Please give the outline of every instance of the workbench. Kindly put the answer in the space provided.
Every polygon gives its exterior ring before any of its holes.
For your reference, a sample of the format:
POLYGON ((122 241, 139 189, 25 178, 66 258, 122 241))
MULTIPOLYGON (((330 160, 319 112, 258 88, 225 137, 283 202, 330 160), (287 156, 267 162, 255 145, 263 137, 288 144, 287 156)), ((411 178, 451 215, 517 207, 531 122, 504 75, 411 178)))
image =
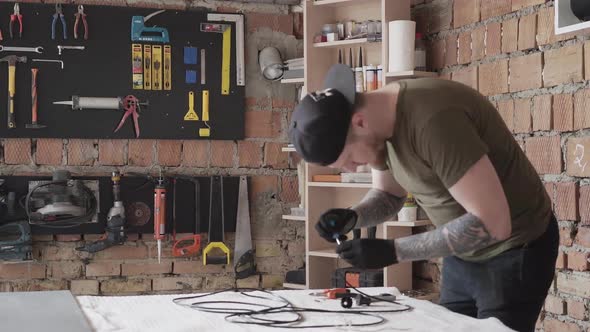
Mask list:
MULTIPOLYGON (((172 300, 177 297, 186 295, 149 295, 143 296, 78 296, 77 300, 93 328, 98 332, 115 331, 136 331, 140 332, 157 331, 197 331, 201 332, 210 331, 251 331, 292 330, 294 329, 273 328, 227 322, 224 318, 226 314, 207 313, 174 304, 172 300)), ((383 324, 366 327, 346 327, 353 321, 357 323, 369 318, 338 314, 303 313, 304 321, 298 324, 327 324, 332 323, 342 325, 329 329, 310 329, 325 331, 387 331, 444 331, 463 332, 511 331, 495 318, 479 320, 451 312, 439 305, 423 300, 414 299, 398 294, 399 302, 414 307, 411 311, 396 313, 378 314, 387 320, 383 324)), ((337 310, 343 310, 340 305, 340 300, 328 300, 310 296, 313 290, 284 290, 272 292, 287 299, 295 306, 337 310)), ((396 288, 362 288, 361 290, 371 295, 377 295, 385 292, 399 294, 396 288)), ((240 295, 235 292, 216 295, 215 300, 237 300, 240 295)), ((380 303, 373 303, 367 310, 390 308, 396 304, 380 303)))

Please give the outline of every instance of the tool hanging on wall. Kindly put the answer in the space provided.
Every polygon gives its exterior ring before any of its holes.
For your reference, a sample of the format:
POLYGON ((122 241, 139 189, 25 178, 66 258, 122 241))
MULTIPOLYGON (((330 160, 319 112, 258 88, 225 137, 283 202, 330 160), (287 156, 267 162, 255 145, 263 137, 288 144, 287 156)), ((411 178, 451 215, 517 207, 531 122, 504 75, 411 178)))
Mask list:
POLYGON ((152 88, 152 49, 151 45, 143 45, 144 57, 144 90, 151 90, 152 88))
POLYGON ((34 47, 18 47, 6 46, 0 45, 0 52, 26 52, 42 54, 44 50, 44 48, 40 46, 34 47))
POLYGON ((162 241, 165 237, 166 198, 166 182, 160 170, 160 175, 157 180, 156 185, 154 191, 154 238, 157 242, 157 247, 158 263, 161 263, 162 241))
POLYGON ((198 115, 197 114, 194 109, 194 92, 190 91, 188 95, 189 97, 189 109, 187 113, 186 113, 184 117, 184 121, 198 121, 199 119, 198 115))
POLYGON ((201 32, 218 33, 222 33, 222 57, 221 80, 221 95, 229 95, 230 85, 230 79, 231 53, 231 25, 226 24, 208 23, 201 23, 200 28, 201 32))
MULTIPOLYGON (((198 180, 194 178, 187 179, 194 183, 195 189, 195 202, 194 206, 195 210, 195 225, 194 234, 175 240, 173 247, 173 255, 176 257, 184 257, 191 256, 196 254, 200 251, 201 247, 200 222, 200 184, 198 180)), ((173 212, 174 224, 176 219, 175 217, 176 207, 176 187, 175 187, 173 212)))
POLYGON ((153 66, 152 77, 153 83, 152 90, 162 90, 162 45, 152 45, 152 56, 153 66))
POLYGON ((125 210, 120 193, 120 181, 121 177, 120 172, 116 171, 112 173, 111 179, 113 184, 113 193, 114 201, 113 205, 109 211, 107 217, 107 221, 105 229, 105 234, 98 241, 87 243, 81 247, 77 247, 76 250, 94 253, 116 245, 121 245, 126 241, 127 237, 125 230, 125 210))
POLYGON ((0 62, 8 62, 8 96, 7 119, 7 125, 9 129, 16 128, 15 111, 14 98, 16 91, 16 62, 27 63, 27 56, 19 57, 14 55, 10 55, 0 59, 0 62))
POLYGON ((124 110, 125 112, 114 132, 116 132, 121 129, 126 120, 130 116, 132 116, 134 124, 134 129, 136 138, 139 138, 140 133, 140 129, 138 120, 141 107, 149 107, 149 102, 140 103, 136 96, 131 95, 124 97, 116 97, 112 98, 100 97, 86 97, 72 96, 72 101, 61 101, 55 102, 52 104, 63 105, 67 105, 72 107, 72 110, 94 109, 111 110, 124 110))
POLYGON ((207 90, 203 90, 202 93, 202 120, 207 128, 200 128, 199 131, 199 136, 202 137, 210 137, 211 133, 211 128, 208 123, 209 119, 209 91, 207 90))
POLYGON ((198 62, 198 48, 196 47, 185 46, 184 49, 184 64, 187 65, 196 65, 198 62))
POLYGON ((201 54, 201 85, 205 85, 206 83, 206 51, 205 49, 201 49, 200 56, 201 54))
POLYGON ((208 21, 218 21, 231 22, 235 23, 236 29, 235 48, 236 46, 236 76, 237 74, 236 83, 239 86, 245 86, 245 65, 244 46, 245 48, 244 39, 244 14, 212 13, 209 13, 207 16, 208 21))
POLYGON ((223 177, 219 176, 211 176, 210 193, 209 222, 209 231, 208 235, 209 243, 203 250, 203 265, 212 264, 230 264, 230 251, 223 241, 224 241, 224 207, 223 184, 223 177), (220 256, 213 256, 209 254, 213 249, 218 249, 224 254, 220 256))
POLYGON ((55 63, 59 63, 61 66, 62 71, 64 68, 64 62, 62 60, 58 60, 42 59, 32 59, 32 62, 44 62, 55 63))
POLYGON ((240 176, 239 185, 236 227, 235 238, 234 261, 234 269, 237 279, 243 279, 255 274, 256 268, 254 261, 254 253, 252 249, 252 241, 250 228, 250 220, 248 195, 247 180, 247 176, 240 176))
POLYGON ((31 114, 32 120, 32 124, 26 124, 26 129, 39 129, 44 128, 47 126, 38 124, 38 109, 37 86, 37 77, 39 69, 35 68, 31 68, 31 84, 32 110, 31 114))
POLYGON ((164 84, 164 90, 172 90, 172 78, 171 57, 171 46, 169 45, 164 45, 163 52, 164 66, 163 70, 164 84))
POLYGON ((165 12, 165 10, 161 10, 144 17, 142 16, 133 16, 131 23, 131 40, 135 42, 151 42, 168 43, 170 42, 168 30, 166 28, 158 27, 146 27, 145 24, 148 20, 157 15, 165 12))
POLYGON ((22 15, 20 14, 20 10, 19 3, 15 3, 14 8, 13 14, 10 15, 9 33, 11 38, 14 39, 14 27, 13 27, 16 21, 18 21, 19 27, 19 38, 22 38, 23 26, 22 15))
POLYGON ((132 47, 132 86, 134 90, 140 90, 144 88, 143 75, 143 59, 142 44, 133 44, 132 47))
POLYGON ((64 50, 68 49, 69 50, 85 50, 85 46, 70 46, 58 45, 57 47, 59 56, 60 55, 62 55, 63 51, 64 50))
POLYGON ((51 26, 51 39, 54 40, 56 39, 56 25, 58 18, 61 22, 63 34, 63 39, 67 41, 67 26, 64 14, 63 13, 62 5, 58 3, 58 4, 55 5, 56 9, 56 11, 54 15, 53 14, 53 18, 51 26))
POLYGON ((18 221, 0 225, 0 261, 19 261, 32 260, 32 243, 31 228, 27 221, 18 221))
POLYGON ((83 38, 88 41, 88 33, 87 14, 84 13, 84 8, 83 4, 78 6, 78 11, 75 15, 74 34, 74 38, 78 40, 78 29, 80 20, 81 20, 83 24, 84 32, 83 38))

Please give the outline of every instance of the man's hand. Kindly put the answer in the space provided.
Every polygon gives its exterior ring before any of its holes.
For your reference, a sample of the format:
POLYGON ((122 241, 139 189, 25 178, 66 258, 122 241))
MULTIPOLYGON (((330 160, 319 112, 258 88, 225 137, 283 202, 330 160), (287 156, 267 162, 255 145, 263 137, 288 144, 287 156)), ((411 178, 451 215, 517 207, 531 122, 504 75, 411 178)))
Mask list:
POLYGON ((355 227, 358 217, 356 211, 349 209, 330 209, 322 214, 318 222, 315 227, 321 237, 330 242, 335 242, 336 238, 340 240, 347 240, 345 235, 355 227))
POLYGON ((336 251, 340 256, 342 258, 352 265, 358 268, 369 269, 376 269, 385 267, 394 264, 398 262, 394 244, 394 240, 372 239, 355 239, 357 240, 346 241, 339 245, 336 251))

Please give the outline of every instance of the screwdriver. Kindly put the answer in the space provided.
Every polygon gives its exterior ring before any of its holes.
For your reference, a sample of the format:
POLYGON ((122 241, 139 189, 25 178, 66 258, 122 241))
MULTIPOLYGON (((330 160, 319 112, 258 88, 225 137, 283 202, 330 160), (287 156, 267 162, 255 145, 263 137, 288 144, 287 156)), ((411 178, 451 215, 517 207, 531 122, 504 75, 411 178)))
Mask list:
POLYGON ((164 178, 160 176, 156 184, 154 194, 154 239, 157 240, 158 262, 159 264, 161 261, 161 242, 165 235, 165 215, 166 195, 166 191, 164 178))

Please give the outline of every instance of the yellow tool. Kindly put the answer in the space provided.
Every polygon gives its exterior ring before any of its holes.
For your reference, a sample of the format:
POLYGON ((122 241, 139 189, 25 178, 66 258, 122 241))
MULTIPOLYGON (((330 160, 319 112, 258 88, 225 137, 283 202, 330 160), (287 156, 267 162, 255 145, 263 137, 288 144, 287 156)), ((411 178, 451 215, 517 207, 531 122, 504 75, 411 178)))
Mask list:
POLYGON ((202 137, 210 137, 210 131, 211 133, 210 127, 208 123, 209 119, 209 92, 208 90, 204 90, 203 92, 202 90, 202 107, 203 111, 202 115, 202 119, 207 127, 208 128, 200 128, 199 131, 199 136, 202 137))
POLYGON ((132 44, 132 85, 134 90, 139 90, 143 89, 144 85, 143 78, 143 65, 142 48, 142 44, 132 44))
POLYGON ((200 29, 202 32, 206 32, 221 33, 223 37, 222 38, 222 66, 221 75, 222 73, 221 82, 221 95, 229 95, 230 89, 230 77, 231 55, 231 38, 232 32, 231 25, 226 24, 208 23, 201 23, 200 29))
POLYGON ((184 121, 198 121, 199 119, 198 115, 197 114, 194 109, 194 92, 192 91, 190 92, 189 93, 189 109, 187 113, 186 113, 184 117, 184 121))
POLYGON ((163 73, 164 77, 164 90, 171 90, 172 88, 172 82, 171 75, 172 77, 171 64, 171 46, 169 45, 165 45, 164 48, 164 69, 163 73))
POLYGON ((144 90, 151 90, 152 88, 151 83, 152 85, 152 49, 151 45, 145 45, 143 46, 144 58, 144 90))
POLYGON ((19 57, 14 55, 10 55, 0 59, 0 62, 8 62, 8 115, 7 124, 10 129, 16 128, 15 115, 14 98, 16 90, 16 62, 27 63, 27 57, 25 56, 19 57))
POLYGON ((163 67, 162 56, 162 45, 152 45, 152 63, 153 61, 152 68, 152 90, 162 90, 163 85, 162 78, 162 71, 163 67))

